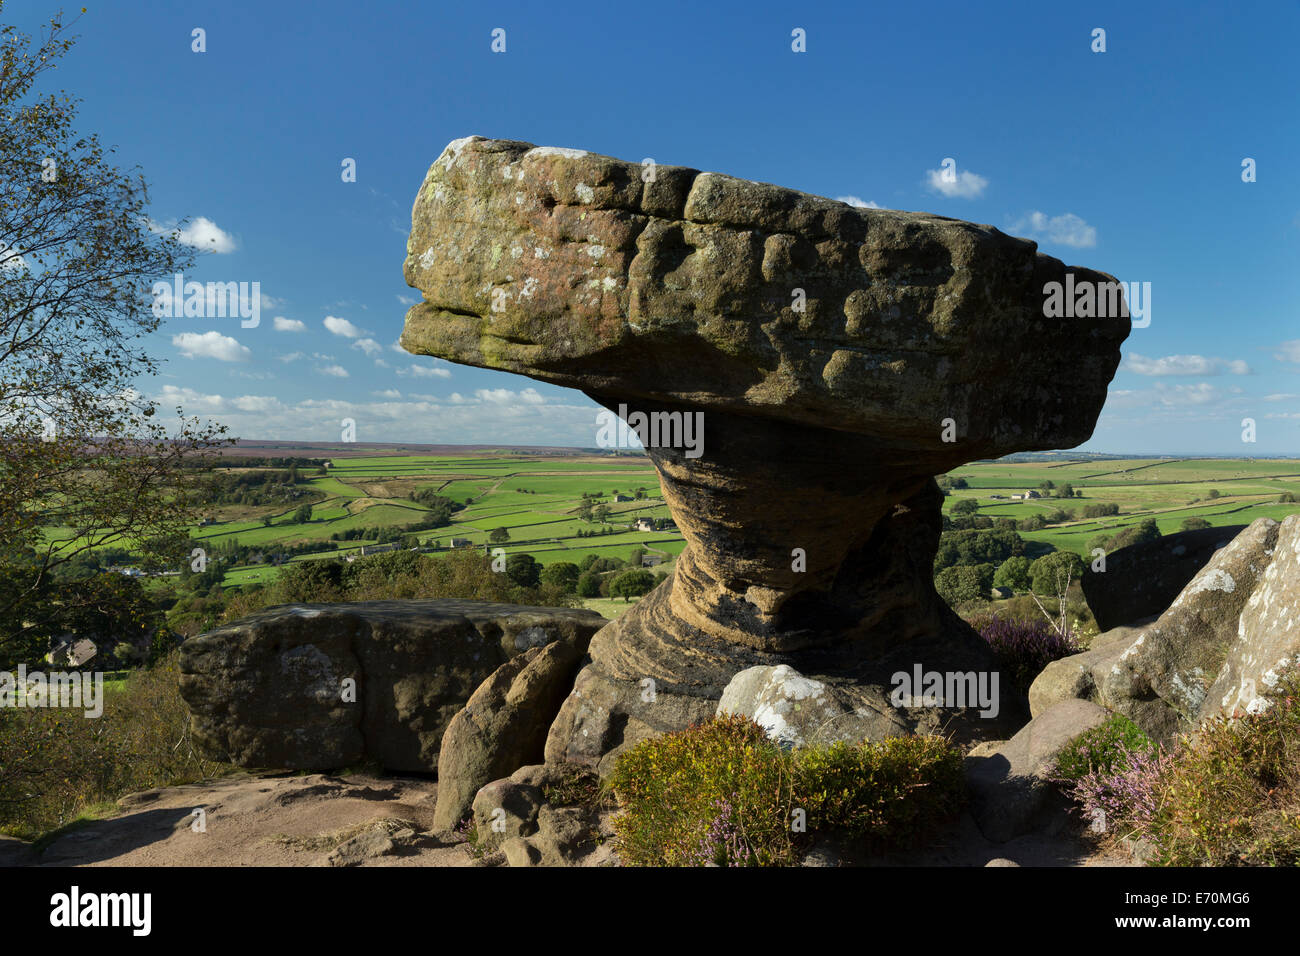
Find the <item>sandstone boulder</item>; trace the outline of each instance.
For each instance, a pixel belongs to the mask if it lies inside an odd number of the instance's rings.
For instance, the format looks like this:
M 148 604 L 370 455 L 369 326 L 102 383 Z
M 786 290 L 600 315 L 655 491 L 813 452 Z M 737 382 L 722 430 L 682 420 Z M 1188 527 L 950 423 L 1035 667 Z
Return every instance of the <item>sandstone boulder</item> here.
M 886 701 L 879 702 L 874 708 L 855 703 L 846 692 L 805 677 L 787 665 L 748 668 L 736 674 L 724 690 L 717 708 L 717 715 L 734 714 L 749 717 L 765 729 L 769 737 L 784 747 L 799 747 L 843 741 L 852 743 L 907 733 L 909 727 Z
M 479 847 L 487 855 L 501 850 L 510 866 L 607 865 L 616 862 L 608 851 L 609 827 L 591 801 L 572 799 L 575 781 L 591 771 L 573 764 L 545 764 L 521 767 L 508 778 L 493 781 L 479 790 L 473 801 L 473 818 Z
M 932 477 L 965 462 L 1022 450 L 1072 447 L 1090 436 L 1131 324 L 1113 278 L 1039 254 L 1035 244 L 984 226 L 921 213 L 863 209 L 778 187 L 681 167 L 643 166 L 582 151 L 473 137 L 451 143 L 432 166 L 415 200 L 405 277 L 424 297 L 407 315 L 401 342 L 406 350 L 580 388 L 641 432 L 674 518 L 687 542 L 671 578 L 600 634 L 548 737 L 546 756 L 606 768 L 612 755 L 637 739 L 709 717 L 734 674 L 748 667 L 790 665 L 812 679 L 884 688 L 898 669 L 987 670 L 995 666 L 986 646 L 938 598 L 930 578 L 942 503 Z M 1108 302 L 1105 316 L 1063 320 L 1050 312 L 1051 289 L 1092 289 Z
M 435 771 L 441 742 L 449 723 L 483 681 L 502 664 L 530 649 L 560 642 L 581 656 L 591 637 L 606 621 L 594 612 L 452 600 L 423 600 L 277 606 L 190 639 L 182 644 L 180 690 L 191 711 L 194 739 L 208 755 L 245 766 L 305 770 L 333 769 L 371 760 L 392 771 Z
M 549 726 L 570 689 L 583 650 L 573 645 L 558 641 L 539 648 L 533 648 L 501 665 L 472 695 L 464 708 L 452 719 L 443 738 L 438 760 L 439 791 L 434 827 L 453 828 L 471 808 L 475 796 L 484 785 L 507 776 L 523 766 L 541 762 Z
M 1081 582 L 1085 597 L 1101 630 L 1106 631 L 1122 626 L 1128 626 L 1163 613 L 1191 580 L 1211 559 L 1215 552 L 1224 547 L 1246 528 L 1245 524 L 1194 530 L 1165 535 L 1156 540 L 1128 546 L 1107 554 L 1105 572 L 1093 572 L 1090 565 L 1086 568 Z
M 1058 793 L 1051 779 L 1059 751 L 1078 735 L 1103 723 L 1111 715 L 1102 708 L 1084 700 L 1070 700 L 1055 705 L 1028 723 L 1011 739 L 988 755 L 967 758 L 967 776 L 971 813 L 984 836 L 995 842 L 1006 842 L 1030 831 L 1054 811 L 1059 818 L 1062 807 L 1053 805 Z

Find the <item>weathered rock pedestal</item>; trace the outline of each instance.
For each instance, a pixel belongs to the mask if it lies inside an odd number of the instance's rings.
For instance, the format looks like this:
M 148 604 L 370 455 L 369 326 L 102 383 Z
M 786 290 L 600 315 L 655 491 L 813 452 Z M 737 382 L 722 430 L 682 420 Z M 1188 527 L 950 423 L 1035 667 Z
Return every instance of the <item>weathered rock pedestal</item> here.
M 941 522 L 935 475 L 968 461 L 1024 450 L 1072 447 L 1089 438 L 1131 322 L 1124 313 L 1094 318 L 1047 318 L 1043 302 L 1051 283 L 1067 284 L 1065 265 L 990 227 L 924 214 L 862 209 L 778 187 L 672 166 L 645 167 L 590 153 L 474 138 L 451 143 L 431 168 L 415 202 L 404 274 L 425 299 L 408 312 L 401 343 L 407 350 L 581 389 L 610 410 L 703 415 L 703 448 L 649 447 L 669 506 L 688 543 L 672 578 L 592 640 L 589 659 L 550 732 L 545 756 L 606 767 L 614 751 L 638 739 L 711 716 L 730 677 L 747 666 L 787 664 L 857 700 L 875 736 L 941 726 L 960 737 L 1008 735 L 963 707 L 896 708 L 887 698 L 896 672 L 989 670 L 994 665 L 982 641 L 937 598 L 930 575 Z M 1074 289 L 1092 288 L 1102 302 L 1115 279 L 1072 267 Z

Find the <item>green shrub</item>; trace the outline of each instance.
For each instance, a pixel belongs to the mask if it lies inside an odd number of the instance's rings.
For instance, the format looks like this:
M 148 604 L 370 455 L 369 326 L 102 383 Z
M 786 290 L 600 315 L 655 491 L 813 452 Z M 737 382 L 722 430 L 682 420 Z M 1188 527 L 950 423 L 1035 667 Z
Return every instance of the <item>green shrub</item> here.
M 808 830 L 842 830 L 854 836 L 887 846 L 912 844 L 962 808 L 965 792 L 962 758 L 943 738 L 935 736 L 899 736 L 877 743 L 856 746 L 841 742 L 794 751 L 796 801 L 807 813 Z
M 1292 670 L 1267 696 L 1270 705 L 1260 712 L 1216 718 L 1203 724 L 1196 733 L 1181 737 L 1170 751 L 1136 750 L 1110 769 L 1080 775 L 1070 791 L 1087 817 L 1101 813 L 1109 832 L 1135 836 L 1153 847 L 1155 864 L 1178 866 L 1300 866 L 1300 674 Z
M 939 737 L 903 737 L 855 746 L 842 743 L 789 751 L 777 747 L 757 724 L 744 717 L 724 716 L 686 730 L 644 741 L 619 756 L 608 783 L 621 809 L 613 824 L 623 860 L 634 865 L 788 865 L 796 862 L 802 845 L 816 832 L 839 831 L 883 847 L 912 842 L 961 808 L 965 793 L 960 755 Z M 804 811 L 807 831 L 793 829 L 796 809 Z
M 1064 747 L 1058 755 L 1054 776 L 1059 780 L 1074 782 L 1090 773 L 1114 773 L 1125 769 L 1128 754 L 1155 750 L 1155 743 L 1129 719 L 1119 714 L 1114 714 L 1102 724 L 1081 734 Z
M 81 711 L 56 708 L 0 709 L 0 830 L 28 839 L 75 821 L 84 809 L 115 800 L 126 793 L 187 783 L 229 772 L 234 767 L 206 759 L 193 749 L 189 727 L 189 712 L 179 694 L 178 652 L 173 650 L 153 667 L 133 671 L 120 692 L 105 690 L 104 710 L 99 718 L 86 718 Z
M 1159 780 L 1163 798 L 1152 822 L 1152 841 L 1158 849 L 1157 863 L 1175 866 L 1300 866 L 1300 675 L 1293 674 L 1269 696 L 1272 704 L 1262 712 L 1212 720 L 1182 746 Z

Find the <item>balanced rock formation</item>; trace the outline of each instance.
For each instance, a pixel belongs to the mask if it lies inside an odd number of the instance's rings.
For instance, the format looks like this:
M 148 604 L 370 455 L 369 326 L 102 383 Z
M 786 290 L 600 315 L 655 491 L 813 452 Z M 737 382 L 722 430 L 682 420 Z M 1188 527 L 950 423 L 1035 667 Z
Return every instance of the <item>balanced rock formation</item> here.
M 932 477 L 965 462 L 1022 450 L 1072 447 L 1090 436 L 1130 325 L 1115 279 L 1038 253 L 1035 244 L 983 226 L 933 215 L 866 209 L 773 186 L 680 167 L 632 164 L 592 153 L 474 137 L 451 143 L 430 169 L 415 201 L 404 276 L 425 298 L 408 313 L 401 343 L 406 350 L 581 389 L 639 430 L 686 545 L 672 577 L 592 641 L 591 658 L 550 732 L 546 760 L 573 759 L 604 768 L 611 753 L 637 739 L 711 716 L 727 682 L 744 667 L 789 664 L 810 678 L 869 689 L 884 708 L 892 674 L 919 664 L 930 670 L 989 669 L 988 650 L 939 600 L 930 581 L 942 502 Z M 1064 293 L 1078 318 L 1048 317 Z
M 448 725 L 482 683 L 507 660 L 556 642 L 569 646 L 574 657 L 584 654 L 591 637 L 607 621 L 593 611 L 443 599 L 275 606 L 187 640 L 181 646 L 180 691 L 190 710 L 193 735 L 200 748 L 212 757 L 250 767 L 308 770 L 335 769 L 371 760 L 390 770 L 433 772 L 438 766 L 440 745 Z
M 1030 689 L 1031 708 L 1037 713 L 1066 698 L 1085 698 L 1128 717 L 1150 735 L 1165 742 L 1212 717 L 1267 707 L 1266 697 L 1284 670 L 1300 663 L 1300 516 L 1293 514 L 1281 522 L 1260 517 L 1217 552 L 1156 621 L 1140 628 L 1120 628 L 1099 636 L 1087 652 L 1050 663 Z

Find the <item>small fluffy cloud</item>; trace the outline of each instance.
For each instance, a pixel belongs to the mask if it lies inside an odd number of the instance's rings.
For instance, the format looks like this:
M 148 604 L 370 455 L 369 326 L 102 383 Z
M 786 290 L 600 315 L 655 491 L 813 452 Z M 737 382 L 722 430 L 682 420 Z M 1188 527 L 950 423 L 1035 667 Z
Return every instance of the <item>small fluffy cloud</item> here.
M 1208 383 L 1204 383 L 1169 386 L 1158 382 L 1155 387 L 1158 399 L 1163 404 L 1167 406 L 1202 405 L 1222 400 L 1223 396 L 1219 389 Z
M 288 363 L 296 361 L 304 357 L 304 353 L 300 351 L 296 351 L 294 352 L 285 354 L 278 357 L 282 362 Z
M 333 334 L 348 338 L 359 338 L 362 334 L 361 330 L 348 320 L 333 316 L 328 316 L 324 319 L 323 323 L 327 330 Z
M 278 399 L 272 396 L 258 396 L 248 395 L 236 397 L 232 402 L 233 406 L 241 411 L 252 412 L 271 412 L 282 406 Z
M 214 331 L 203 333 L 183 333 L 173 336 L 172 344 L 180 349 L 182 355 L 187 358 L 207 357 L 223 361 L 247 361 L 251 356 L 251 350 L 232 337 L 226 336 Z
M 378 397 L 389 399 L 401 399 L 401 391 L 394 389 L 387 389 L 384 390 L 372 392 L 372 394 Z
M 865 201 L 854 195 L 835 196 L 836 200 L 857 208 L 864 208 L 877 209 L 881 208 L 875 201 Z
M 367 356 L 382 352 L 382 347 L 378 342 L 371 338 L 363 338 L 353 343 L 352 348 L 362 350 Z
M 981 197 L 988 184 L 988 179 L 968 170 L 957 172 L 951 169 L 927 170 L 927 185 L 930 190 L 948 198 L 974 199 Z
M 409 306 L 416 304 L 419 300 L 413 297 L 398 294 L 396 297 L 399 302 L 404 305 Z
M 443 378 L 450 378 L 452 374 L 449 369 L 439 366 L 433 366 L 413 365 L 406 368 L 397 370 L 396 374 L 401 377 L 412 376 L 419 378 L 428 378 L 432 377 Z
M 455 404 L 482 404 L 503 406 L 516 405 L 541 405 L 545 403 L 545 399 L 533 388 L 529 387 L 516 392 L 507 388 L 487 389 L 477 389 L 472 399 L 457 393 L 452 393 L 447 400 Z
M 317 367 L 316 371 L 324 375 L 340 378 L 349 378 L 349 373 L 342 366 L 336 365 Z
M 162 405 L 168 407 L 180 406 L 188 410 L 210 413 L 219 412 L 227 406 L 223 397 L 217 394 L 207 395 L 190 388 L 165 385 L 157 395 L 157 401 Z
M 1056 244 L 1077 248 L 1090 248 L 1096 246 L 1096 229 L 1088 224 L 1081 218 L 1071 213 L 1050 217 L 1043 213 L 1035 210 L 1015 222 L 1010 229 L 1014 232 L 1049 241 Z
M 220 254 L 230 253 L 236 250 L 237 245 L 233 237 L 208 218 L 201 216 L 179 229 L 178 239 L 181 243 L 195 248 Z M 176 223 L 173 219 L 167 225 L 148 220 L 148 228 L 153 232 L 159 234 L 169 232 L 176 229 Z
M 1146 376 L 1217 375 L 1221 374 L 1246 375 L 1251 374 L 1251 369 L 1245 361 L 1195 355 L 1174 355 L 1157 358 L 1149 358 L 1136 353 L 1132 353 L 1125 359 L 1124 368 L 1137 374 Z
M 1276 346 L 1277 350 L 1274 354 L 1274 358 L 1280 361 L 1290 363 L 1300 364 L 1300 338 L 1283 342 Z
M 275 316 L 273 322 L 275 331 L 294 332 L 301 332 L 306 330 L 306 324 L 300 320 L 289 319 L 282 316 Z

